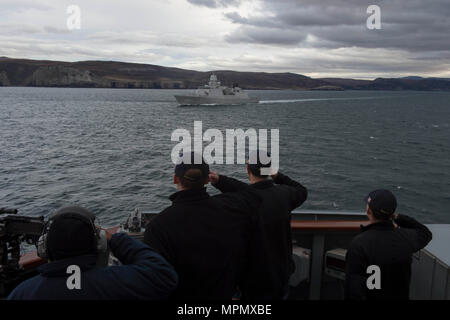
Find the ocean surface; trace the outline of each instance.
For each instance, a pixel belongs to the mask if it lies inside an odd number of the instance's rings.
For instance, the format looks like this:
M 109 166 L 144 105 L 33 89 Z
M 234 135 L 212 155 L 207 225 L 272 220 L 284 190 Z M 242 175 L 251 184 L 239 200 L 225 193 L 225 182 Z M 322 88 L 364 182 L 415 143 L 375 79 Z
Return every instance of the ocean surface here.
M 167 197 L 176 190 L 173 184 L 173 165 L 170 158 L 171 150 L 178 143 L 170 141 L 172 131 L 179 128 L 187 129 L 193 134 L 194 120 L 203 121 L 203 131 L 211 128 L 220 129 L 225 136 L 225 129 L 280 129 L 280 170 L 305 185 L 309 190 L 309 197 L 301 209 L 349 211 L 363 212 L 365 206 L 363 199 L 368 192 L 377 188 L 389 188 L 398 198 L 398 212 L 408 214 L 428 223 L 450 223 L 450 92 L 436 92 L 344 91 L 340 92 L 310 91 L 250 91 L 250 95 L 261 98 L 261 103 L 242 106 L 218 106 L 178 107 L 172 95 L 187 92 L 183 90 L 86 89 L 60 88 L 14 88 L 0 87 L 0 207 L 14 207 L 19 209 L 19 213 L 29 215 L 46 215 L 62 205 L 77 204 L 87 207 L 96 213 L 102 225 L 110 226 L 124 221 L 125 217 L 136 208 L 160 210 L 171 204 Z M 246 180 L 244 165 L 212 165 L 212 170 Z M 207 187 L 212 193 L 216 193 L 213 187 Z

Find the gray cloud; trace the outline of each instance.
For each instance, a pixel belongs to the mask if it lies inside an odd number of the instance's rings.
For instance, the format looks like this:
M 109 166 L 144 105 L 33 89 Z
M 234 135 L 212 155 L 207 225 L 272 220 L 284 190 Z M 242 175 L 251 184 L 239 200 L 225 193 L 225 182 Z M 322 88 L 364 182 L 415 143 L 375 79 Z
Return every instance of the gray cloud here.
M 247 17 L 243 17 L 237 12 L 228 12 L 223 15 L 232 22 L 240 26 L 237 30 L 228 35 L 227 40 L 234 43 L 239 42 L 250 42 L 254 43 L 310 47 L 312 43 L 303 42 L 308 36 L 316 38 L 315 47 L 348 47 L 359 46 L 369 48 L 395 48 L 413 51 L 433 51 L 450 50 L 450 42 L 447 37 L 450 29 L 450 6 L 447 0 L 435 0 L 431 3 L 419 0 L 369 1 L 362 1 L 324 0 L 318 1 L 306 0 L 302 1 L 290 0 L 264 0 L 262 8 L 258 14 L 251 14 Z M 381 9 L 382 30 L 370 30 L 366 28 L 367 7 L 372 4 L 378 4 Z M 277 31 L 282 41 L 275 41 L 273 36 Z
M 82 30 L 70 31 L 66 28 L 66 4 L 55 0 L 43 0 L 41 6 L 30 0 L 1 0 L 2 4 L 0 14 L 0 55 L 18 58 L 48 59 L 69 61 L 90 60 L 114 60 L 155 64 L 206 71 L 224 69 L 247 71 L 292 72 L 318 77 L 349 77 L 362 78 L 391 77 L 411 75 L 450 77 L 450 42 L 446 33 L 450 30 L 450 7 L 447 0 L 434 0 L 427 3 L 417 0 L 297 0 L 188 0 L 184 2 L 156 0 L 145 2 L 131 0 L 126 4 L 119 2 L 76 0 L 82 9 Z M 368 30 L 365 25 L 367 16 L 366 9 L 369 4 L 377 4 L 381 6 L 382 30 Z
M 258 28 L 251 26 L 246 26 L 239 29 L 239 31 L 226 36 L 226 40 L 232 43 L 237 43 L 241 42 L 246 43 L 261 43 L 275 45 L 281 45 L 294 46 L 300 44 L 306 38 L 307 34 L 299 33 L 294 30 L 286 30 L 282 32 L 276 29 L 268 28 Z
M 47 11 L 51 9 L 52 7 L 48 5 L 31 0 L 2 0 L 1 5 L 1 9 L 0 14 L 1 16 L 1 13 L 16 12 L 21 12 L 29 10 L 34 10 Z
M 0 35 L 25 35 L 48 34 L 68 34 L 72 32 L 66 28 L 60 28 L 52 26 L 38 26 L 27 24 L 0 24 Z
M 227 7 L 231 6 L 232 7 L 238 6 L 241 2 L 241 0 L 186 0 L 190 3 L 195 5 L 207 7 L 212 8 Z

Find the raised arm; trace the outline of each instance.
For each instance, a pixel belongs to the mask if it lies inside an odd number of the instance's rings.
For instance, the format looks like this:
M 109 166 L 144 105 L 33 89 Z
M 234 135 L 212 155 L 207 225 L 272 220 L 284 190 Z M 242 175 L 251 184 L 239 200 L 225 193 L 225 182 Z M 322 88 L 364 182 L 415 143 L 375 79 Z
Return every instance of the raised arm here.
M 410 241 L 413 246 L 413 251 L 415 252 L 423 248 L 430 242 L 432 238 L 432 234 L 430 230 L 424 225 L 419 222 L 413 218 L 408 216 L 399 214 L 394 217 L 394 222 L 402 229 L 408 229 L 406 234 L 410 237 Z
M 279 172 L 276 175 L 272 176 L 272 178 L 275 184 L 289 186 L 290 194 L 291 206 L 293 210 L 298 207 L 306 201 L 308 193 L 306 188 L 298 182 L 293 180 L 287 176 Z
M 212 181 L 212 185 L 223 193 L 230 192 L 234 192 L 242 190 L 248 187 L 249 186 L 248 184 L 233 178 L 222 175 L 218 175 L 217 179 L 214 181 Z
M 119 260 L 123 265 L 119 266 L 113 266 L 108 268 L 110 273 L 115 279 L 119 279 L 122 284 L 119 289 L 124 297 L 133 297 L 136 299 L 143 299 L 162 300 L 167 299 L 171 292 L 176 288 L 178 281 L 178 276 L 173 268 L 163 257 L 148 246 L 141 242 L 132 238 L 126 234 L 122 233 L 112 235 L 110 242 L 111 251 Z

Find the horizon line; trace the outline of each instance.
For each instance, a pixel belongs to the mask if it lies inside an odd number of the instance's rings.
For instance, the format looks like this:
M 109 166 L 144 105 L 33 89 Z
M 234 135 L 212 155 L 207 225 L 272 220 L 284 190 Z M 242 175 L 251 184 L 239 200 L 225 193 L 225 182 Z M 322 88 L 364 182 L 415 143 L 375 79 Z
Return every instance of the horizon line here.
M 72 61 L 58 60 L 43 59 L 29 58 L 14 58 L 7 56 L 0 56 L 0 59 L 20 60 L 41 61 L 69 63 L 94 62 L 114 62 L 132 64 L 150 65 L 168 68 L 180 69 L 181 70 L 198 72 L 205 73 L 210 73 L 215 72 L 226 71 L 244 73 L 256 73 L 279 74 L 289 74 L 289 73 L 308 77 L 312 79 L 339 79 L 354 80 L 369 81 L 373 81 L 377 79 L 395 79 L 410 78 L 435 79 L 450 79 L 450 78 L 435 76 L 425 76 L 418 74 L 413 74 L 403 75 L 395 77 L 385 77 L 381 76 L 375 77 L 367 77 L 361 78 L 353 77 L 349 78 L 336 76 L 331 76 L 315 77 L 309 76 L 303 73 L 300 73 L 289 71 L 269 72 L 265 71 L 241 71 L 229 69 L 201 70 L 181 68 L 182 67 L 161 65 L 149 63 L 139 62 L 133 62 L 120 60 L 100 59 L 76 60 Z

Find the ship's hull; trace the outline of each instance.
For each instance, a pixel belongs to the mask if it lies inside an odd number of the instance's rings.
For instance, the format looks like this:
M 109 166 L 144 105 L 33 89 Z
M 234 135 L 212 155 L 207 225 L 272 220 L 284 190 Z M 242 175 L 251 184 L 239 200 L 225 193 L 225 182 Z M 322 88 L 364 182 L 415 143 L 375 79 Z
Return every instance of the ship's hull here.
M 178 103 L 183 106 L 186 105 L 224 105 L 237 104 L 258 103 L 260 99 L 254 98 L 245 97 L 227 96 L 221 97 L 187 96 L 175 96 Z

